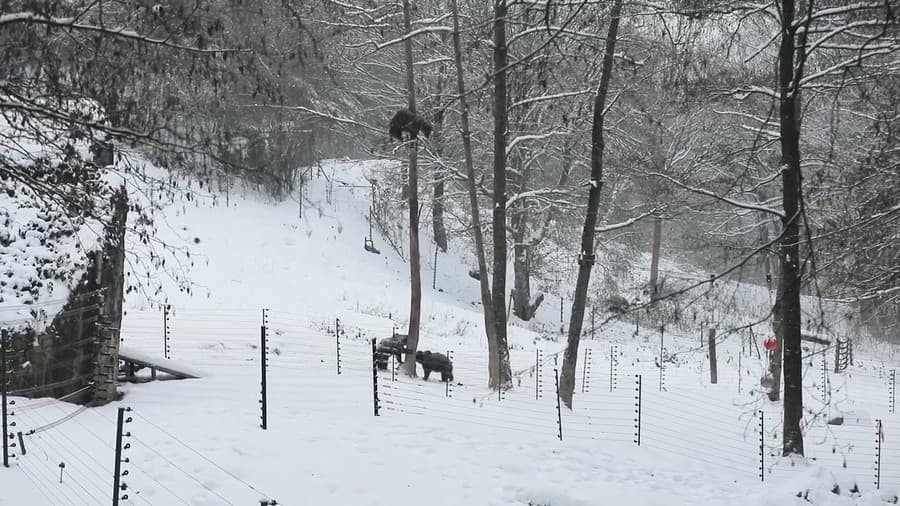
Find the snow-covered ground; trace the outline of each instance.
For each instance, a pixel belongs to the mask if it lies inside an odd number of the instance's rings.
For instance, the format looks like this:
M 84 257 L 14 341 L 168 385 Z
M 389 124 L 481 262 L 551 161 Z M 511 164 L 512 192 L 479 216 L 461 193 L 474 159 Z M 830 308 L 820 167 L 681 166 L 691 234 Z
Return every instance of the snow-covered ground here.
M 326 164 L 326 173 L 336 175 L 329 198 L 324 177 L 307 184 L 302 219 L 295 199 L 275 205 L 249 191 L 230 194 L 230 206 L 198 198 L 169 208 L 159 238 L 191 245 L 193 293 L 169 291 L 166 309 L 147 300 L 141 290 L 130 293 L 122 333 L 123 343 L 140 354 L 187 365 L 202 378 L 121 385 L 122 402 L 90 410 L 48 399 L 15 399 L 16 430 L 25 431 L 25 456 L 16 447 L 11 469 L 0 471 L 0 504 L 107 504 L 111 502 L 117 408 L 129 407 L 123 480 L 128 504 L 189 505 L 256 504 L 265 496 L 284 504 L 501 505 L 557 506 L 659 504 L 782 505 L 797 504 L 877 504 L 895 499 L 900 483 L 900 419 L 890 385 L 891 371 L 900 368 L 900 355 L 858 341 L 854 365 L 845 373 L 833 373 L 834 350 L 811 346 L 806 355 L 806 448 L 811 464 L 780 460 L 780 405 L 764 401 L 758 386 L 765 363 L 758 351 L 764 331 L 731 334 L 718 343 L 718 384 L 712 385 L 699 325 L 692 331 L 637 327 L 631 321 L 606 324 L 581 349 L 574 410 L 558 409 L 555 393 L 555 360 L 560 348 L 559 307 L 545 302 L 535 323 L 510 327 L 515 389 L 500 395 L 485 388 L 487 367 L 477 283 L 466 274 L 471 264 L 459 243 L 439 255 L 434 287 L 434 245 L 423 236 L 423 335 L 420 348 L 453 353 L 455 384 L 405 378 L 385 370 L 377 373 L 379 414 L 376 418 L 370 341 L 405 329 L 408 265 L 375 235 L 379 256 L 363 250 L 370 190 L 361 187 L 369 170 L 390 170 L 387 164 L 342 161 Z M 260 428 L 261 327 L 265 327 L 267 354 L 267 431 Z M 743 287 L 744 306 L 765 307 L 767 295 L 764 290 Z M 132 276 L 162 275 L 134 264 Z M 825 425 L 825 420 L 843 414 L 844 425 Z M 662 345 L 665 368 L 657 367 Z

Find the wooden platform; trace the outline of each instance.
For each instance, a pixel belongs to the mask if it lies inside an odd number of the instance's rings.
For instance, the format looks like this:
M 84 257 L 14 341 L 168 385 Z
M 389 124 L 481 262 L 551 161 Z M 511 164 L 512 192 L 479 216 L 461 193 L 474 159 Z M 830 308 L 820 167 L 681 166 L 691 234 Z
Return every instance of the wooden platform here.
M 166 379 L 192 379 L 201 378 L 201 374 L 189 367 L 164 358 L 155 357 L 123 347 L 119 351 L 118 360 L 124 363 L 124 368 L 119 370 L 124 372 L 124 380 L 133 382 L 150 381 Z M 140 370 L 145 368 L 150 370 L 151 374 L 150 378 L 139 378 L 136 373 Z M 167 376 L 161 376 L 157 373 L 163 373 Z

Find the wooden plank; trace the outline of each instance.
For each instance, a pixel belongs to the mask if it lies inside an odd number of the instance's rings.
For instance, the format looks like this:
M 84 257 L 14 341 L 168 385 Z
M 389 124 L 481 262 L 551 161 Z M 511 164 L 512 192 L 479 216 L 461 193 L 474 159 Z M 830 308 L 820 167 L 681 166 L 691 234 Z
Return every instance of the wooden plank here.
M 119 355 L 119 359 L 127 363 L 149 368 L 151 369 L 151 372 L 155 377 L 156 371 L 167 373 L 180 379 L 195 379 L 199 377 L 188 372 L 178 370 L 158 363 L 154 363 L 147 361 L 131 357 L 120 352 Z

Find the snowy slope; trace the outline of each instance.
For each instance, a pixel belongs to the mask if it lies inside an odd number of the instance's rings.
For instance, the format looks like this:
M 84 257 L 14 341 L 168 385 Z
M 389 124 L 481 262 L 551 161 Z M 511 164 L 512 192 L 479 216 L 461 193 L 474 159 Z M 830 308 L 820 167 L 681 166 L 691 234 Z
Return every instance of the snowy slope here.
M 811 347 L 806 360 L 807 448 L 815 463 L 793 465 L 778 458 L 780 406 L 763 400 L 757 386 L 765 364 L 753 348 L 760 334 L 735 333 L 719 341 L 718 385 L 711 385 L 700 329 L 663 331 L 631 320 L 606 324 L 580 350 L 574 411 L 556 408 L 554 355 L 558 350 L 558 307 L 545 306 L 536 325 L 511 327 L 513 369 L 519 372 L 516 389 L 501 395 L 486 389 L 486 360 L 477 289 L 459 244 L 439 256 L 436 286 L 443 291 L 431 290 L 433 251 L 423 236 L 423 348 L 453 352 L 454 385 L 378 372 L 379 417 L 375 417 L 370 339 L 405 330 L 408 266 L 375 236 L 381 256 L 362 248 L 369 197 L 365 176 L 390 167 L 380 163 L 341 161 L 325 164 L 327 174 L 335 173 L 330 199 L 324 177 L 309 183 L 301 219 L 296 200 L 274 205 L 249 190 L 231 192 L 228 207 L 199 199 L 170 208 L 158 237 L 191 247 L 193 294 L 170 290 L 165 311 L 138 291 L 129 294 L 122 338 L 127 347 L 165 362 L 164 355 L 205 372 L 201 379 L 124 385 L 121 403 L 85 410 L 57 401 L 16 399 L 17 428 L 35 433 L 24 437 L 28 454 L 15 457 L 12 469 L 0 471 L 1 498 L 15 504 L 108 504 L 112 493 L 116 408 L 130 406 L 126 458 L 128 504 L 255 504 L 266 495 L 281 504 L 504 505 L 546 505 L 557 506 L 663 504 L 779 505 L 810 504 L 874 504 L 893 499 L 900 484 L 900 415 L 891 412 L 889 378 L 900 357 L 868 350 L 860 342 L 854 366 L 847 373 L 833 374 L 833 350 Z M 260 429 L 261 325 L 266 329 L 268 430 Z M 874 460 L 880 444 L 882 491 L 874 488 Z M 825 426 L 824 418 L 844 414 L 844 426 Z M 131 276 L 147 276 L 137 263 Z M 67 464 L 59 484 L 59 462 Z M 863 494 L 850 495 L 855 483 Z

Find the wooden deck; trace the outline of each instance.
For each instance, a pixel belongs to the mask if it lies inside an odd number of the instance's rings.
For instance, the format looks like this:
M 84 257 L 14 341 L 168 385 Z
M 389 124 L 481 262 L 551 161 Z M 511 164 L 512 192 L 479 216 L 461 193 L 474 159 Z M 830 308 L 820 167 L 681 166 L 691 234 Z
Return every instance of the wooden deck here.
M 178 364 L 165 359 L 158 359 L 139 353 L 130 352 L 126 349 L 120 349 L 118 357 L 119 361 L 124 362 L 124 372 L 125 380 L 134 382 L 141 381 L 151 381 L 159 379 L 194 379 L 202 377 L 197 372 L 193 371 L 186 367 L 180 367 Z M 136 377 L 137 370 L 148 368 L 151 372 L 151 376 L 149 380 Z M 170 377 L 158 377 L 158 373 L 164 373 Z

